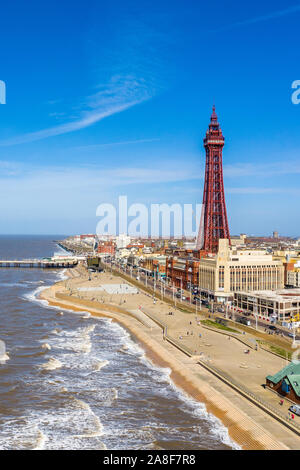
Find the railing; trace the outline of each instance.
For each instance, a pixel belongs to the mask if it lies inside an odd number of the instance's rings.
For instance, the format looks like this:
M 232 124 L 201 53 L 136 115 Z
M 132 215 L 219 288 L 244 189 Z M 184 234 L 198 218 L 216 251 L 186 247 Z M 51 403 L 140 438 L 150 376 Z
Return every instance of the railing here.
M 242 333 L 234 333 L 227 331 L 223 331 L 219 329 L 215 328 L 202 324 L 202 327 L 211 331 L 225 335 L 236 339 L 245 345 L 253 349 L 256 349 L 257 344 L 255 340 L 253 344 L 249 339 L 243 337 Z M 239 334 L 240 336 L 237 335 Z
M 238 382 L 226 373 L 209 364 L 199 359 L 198 358 L 197 363 L 198 364 L 207 370 L 225 383 L 261 409 L 266 412 L 282 424 L 287 427 L 298 435 L 300 435 L 300 425 L 295 422 L 291 422 L 284 414 L 249 390 L 248 388 Z M 143 308 L 140 310 L 149 317 L 162 328 L 164 338 L 184 353 L 190 357 L 196 356 L 193 351 L 183 344 L 178 342 L 177 340 L 168 335 L 167 326 L 159 319 L 150 312 Z
M 241 394 L 246 398 L 259 407 L 286 426 L 294 432 L 300 435 L 300 425 L 294 422 L 289 421 L 287 417 L 270 404 L 259 397 L 252 392 L 246 387 L 238 382 L 226 373 L 207 363 L 199 359 L 198 358 L 197 363 L 219 378 L 221 380 Z M 168 334 L 166 325 L 152 314 L 144 309 L 141 310 L 154 321 L 162 327 L 164 338 L 184 353 L 190 357 L 197 355 L 192 350 L 185 345 L 179 342 Z
M 239 383 L 229 375 L 213 366 L 206 363 L 198 359 L 198 363 L 203 367 L 226 383 L 252 402 L 272 416 L 293 431 L 300 435 L 300 425 L 294 422 L 289 421 L 289 420 L 286 416 L 271 405 L 256 395 L 243 385 Z

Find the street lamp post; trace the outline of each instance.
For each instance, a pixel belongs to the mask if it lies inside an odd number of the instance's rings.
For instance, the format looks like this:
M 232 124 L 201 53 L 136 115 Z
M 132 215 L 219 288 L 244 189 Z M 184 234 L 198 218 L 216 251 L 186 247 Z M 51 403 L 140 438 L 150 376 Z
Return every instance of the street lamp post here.
M 180 279 L 180 285 L 181 287 L 180 286 L 181 290 L 181 303 L 182 301 L 182 276 Z
M 257 299 L 255 303 L 254 301 L 254 308 L 253 312 L 255 317 L 256 325 L 256 331 L 258 328 L 258 312 Z

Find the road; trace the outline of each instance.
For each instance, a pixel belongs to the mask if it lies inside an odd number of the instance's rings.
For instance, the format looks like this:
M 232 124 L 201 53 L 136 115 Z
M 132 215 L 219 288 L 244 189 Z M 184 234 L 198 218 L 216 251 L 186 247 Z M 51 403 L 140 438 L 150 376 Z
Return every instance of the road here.
M 137 280 L 137 276 L 141 282 L 147 287 L 153 289 L 153 294 L 155 297 L 155 293 L 159 293 L 163 296 L 175 302 L 175 304 L 180 303 L 181 305 L 194 306 L 193 301 L 193 293 L 182 289 L 183 295 L 182 293 L 183 298 L 177 298 L 175 294 L 178 292 L 176 287 L 173 287 L 166 283 L 158 279 L 154 280 L 152 276 L 147 276 L 141 269 L 143 268 L 135 268 L 126 266 L 124 267 L 119 264 L 115 261 L 112 263 L 104 261 L 108 268 L 112 269 L 112 267 Z M 270 322 L 264 321 L 258 318 L 257 327 L 263 330 L 270 332 L 271 335 L 280 335 L 290 339 L 291 330 L 288 329 L 279 325 L 276 325 L 276 332 L 269 329 Z M 219 312 L 216 309 L 224 306 L 215 303 L 213 306 L 213 311 L 203 306 L 201 299 L 197 304 L 201 310 L 204 310 L 216 316 L 225 316 L 225 313 Z M 243 316 L 243 313 L 235 313 L 228 311 L 228 318 L 229 318 L 238 324 L 239 322 L 235 318 Z M 256 324 L 255 317 L 252 315 L 246 318 L 250 320 L 252 328 L 256 328 Z M 300 341 L 300 335 L 296 335 L 294 339 Z M 199 294 L 197 294 L 198 298 Z

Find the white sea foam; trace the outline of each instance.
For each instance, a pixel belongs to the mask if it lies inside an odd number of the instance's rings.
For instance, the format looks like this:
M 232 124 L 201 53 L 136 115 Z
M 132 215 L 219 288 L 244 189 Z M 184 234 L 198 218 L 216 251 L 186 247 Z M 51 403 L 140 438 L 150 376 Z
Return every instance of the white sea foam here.
M 6 345 L 4 341 L 2 340 L 0 340 L 0 363 L 3 364 L 8 360 L 10 359 L 7 353 L 6 352 Z
M 9 360 L 10 359 L 8 354 L 6 353 L 1 356 L 0 357 L 0 363 L 3 364 Z
M 65 270 L 59 272 L 58 275 L 59 280 L 64 280 L 68 279 L 68 276 L 64 273 L 66 273 L 66 269 L 63 269 Z
M 48 302 L 45 300 L 39 298 L 39 294 L 44 290 L 51 287 L 51 285 L 42 285 L 44 286 L 40 286 L 34 290 L 28 293 L 24 294 L 23 298 L 32 302 L 36 302 L 44 306 L 48 306 Z
M 94 371 L 98 371 L 100 370 L 108 364 L 109 364 L 109 361 L 107 360 L 103 360 L 105 361 L 99 361 L 95 363 L 92 367 L 92 368 Z
M 80 317 L 83 319 L 87 319 L 91 318 L 91 314 L 88 312 L 84 315 Z
M 62 330 L 58 328 L 55 329 L 50 332 L 51 333 L 57 335 L 61 333 Z
M 36 445 L 33 449 L 34 450 L 43 450 L 45 448 L 45 444 L 48 439 L 47 437 L 42 431 L 38 430 L 38 434 L 37 438 Z
M 51 346 L 47 343 L 43 343 L 41 347 L 43 348 L 41 349 L 50 350 L 51 350 Z
M 33 285 L 40 284 L 44 284 L 44 281 L 43 280 L 39 280 L 33 281 L 26 280 L 22 281 L 23 283 Z
M 51 449 L 63 450 L 74 449 L 106 449 L 105 445 L 100 438 L 104 432 L 103 427 L 99 418 L 91 409 L 89 405 L 80 400 L 72 400 L 69 405 L 59 406 L 59 404 L 54 409 L 36 410 L 32 409 L 27 416 L 16 418 L 6 420 L 0 430 L 0 449 L 17 450 L 28 449 L 32 450 Z
M 52 357 L 51 357 L 47 362 L 39 366 L 41 368 L 45 370 L 54 370 L 62 367 L 63 364 L 57 359 Z

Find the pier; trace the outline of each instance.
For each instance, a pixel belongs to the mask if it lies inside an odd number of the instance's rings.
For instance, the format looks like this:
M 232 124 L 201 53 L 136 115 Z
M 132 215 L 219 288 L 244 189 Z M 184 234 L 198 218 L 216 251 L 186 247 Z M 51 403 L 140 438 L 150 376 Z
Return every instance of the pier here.
M 0 260 L 0 268 L 42 268 L 46 269 L 51 268 L 49 269 L 56 268 L 54 269 L 63 268 L 63 269 L 75 267 L 78 263 L 77 259 L 53 259 L 42 259 L 8 260 Z

